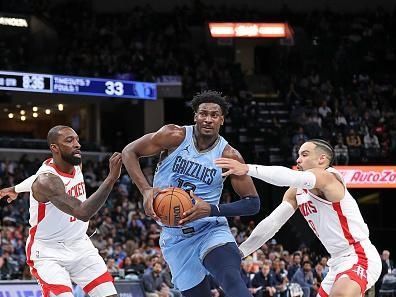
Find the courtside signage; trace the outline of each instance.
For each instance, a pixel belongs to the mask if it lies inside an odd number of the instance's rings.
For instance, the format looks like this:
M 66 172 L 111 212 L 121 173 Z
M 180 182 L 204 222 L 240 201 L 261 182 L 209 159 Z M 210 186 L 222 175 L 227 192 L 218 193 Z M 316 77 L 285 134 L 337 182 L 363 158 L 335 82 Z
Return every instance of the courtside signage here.
M 346 183 L 348 188 L 396 188 L 396 166 L 334 166 L 342 175 Z M 295 165 L 293 168 L 296 169 Z

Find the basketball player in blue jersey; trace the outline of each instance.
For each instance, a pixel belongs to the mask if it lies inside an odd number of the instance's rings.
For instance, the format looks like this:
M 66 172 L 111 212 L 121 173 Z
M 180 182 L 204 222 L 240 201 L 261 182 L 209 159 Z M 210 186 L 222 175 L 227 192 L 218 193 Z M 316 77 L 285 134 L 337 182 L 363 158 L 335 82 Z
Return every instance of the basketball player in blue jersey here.
M 251 178 L 247 176 L 231 176 L 231 184 L 241 199 L 233 203 L 219 204 L 223 186 L 222 170 L 214 165 L 214 160 L 222 155 L 244 162 L 239 152 L 230 146 L 224 138 L 219 135 L 220 128 L 223 124 L 228 108 L 225 98 L 215 91 L 204 91 L 193 98 L 192 103 L 195 125 L 189 126 L 166 125 L 154 133 L 149 133 L 127 145 L 122 152 L 122 158 L 128 172 L 143 196 L 146 214 L 157 220 L 159 220 L 152 207 L 154 197 L 158 190 L 171 186 L 179 187 L 191 192 L 196 201 L 194 207 L 183 214 L 179 227 L 171 227 L 163 226 L 160 238 L 160 246 L 164 256 L 171 269 L 173 284 L 187 297 L 210 297 L 209 273 L 219 282 L 228 297 L 243 297 L 252 296 L 243 281 L 240 274 L 241 255 L 227 224 L 226 216 L 244 216 L 256 214 L 260 208 L 260 199 Z M 139 165 L 139 158 L 153 155 L 161 153 L 161 158 L 154 177 L 153 187 L 149 185 Z

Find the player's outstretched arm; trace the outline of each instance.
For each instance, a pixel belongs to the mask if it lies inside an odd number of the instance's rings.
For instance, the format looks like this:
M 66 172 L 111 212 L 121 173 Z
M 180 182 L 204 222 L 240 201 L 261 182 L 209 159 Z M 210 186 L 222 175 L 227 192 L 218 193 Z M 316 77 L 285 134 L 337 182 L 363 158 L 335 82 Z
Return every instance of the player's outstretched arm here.
M 18 194 L 22 192 L 30 192 L 32 185 L 34 181 L 37 177 L 36 175 L 32 175 L 20 183 L 12 187 L 5 188 L 0 190 L 0 199 L 4 198 L 2 197 L 7 197 L 7 202 L 10 203 L 17 198 Z
M 50 202 L 62 211 L 82 221 L 88 221 L 102 207 L 113 187 L 120 175 L 122 162 L 120 153 L 114 153 L 109 161 L 109 166 L 110 172 L 104 181 L 97 190 L 86 201 L 82 202 L 66 193 L 64 184 L 58 176 L 50 173 L 45 173 L 38 175 L 32 186 L 33 197 L 38 201 L 43 203 Z
M 252 232 L 248 239 L 242 243 L 239 247 L 242 254 L 243 258 L 247 256 L 261 247 L 265 243 L 273 237 L 279 230 L 289 219 L 294 213 L 297 208 L 297 203 L 295 197 L 296 193 L 296 189 L 290 187 L 285 193 L 282 202 L 272 213 L 259 223 L 256 227 Z
M 168 150 L 178 146 L 183 140 L 185 136 L 185 128 L 174 125 L 167 125 L 164 126 L 156 132 L 147 134 L 136 140 L 128 144 L 122 151 L 122 160 L 130 177 L 136 185 L 143 196 L 143 202 L 146 215 L 147 215 L 157 220 L 159 219 L 153 209 L 153 199 L 158 189 L 153 189 L 146 179 L 141 169 L 139 162 L 139 157 L 146 157 L 159 154 L 162 150 Z
M 297 171 L 281 166 L 267 166 L 251 164 L 244 164 L 235 160 L 227 158 L 220 158 L 214 161 L 216 165 L 227 170 L 222 174 L 225 176 L 232 175 L 236 175 L 240 176 L 247 175 L 260 179 L 268 183 L 278 186 L 286 186 L 307 189 L 312 189 L 315 187 L 317 180 L 316 174 L 310 171 Z
M 293 170 L 282 166 L 267 166 L 252 164 L 244 164 L 235 160 L 227 158 L 220 158 L 214 161 L 217 166 L 228 170 L 222 174 L 225 176 L 232 175 L 248 175 L 262 180 L 268 183 L 278 186 L 287 186 L 295 188 L 308 189 L 318 189 L 322 191 L 327 200 L 334 202 L 341 200 L 344 195 L 345 186 L 343 184 L 341 180 L 332 173 L 327 171 L 323 168 L 314 168 L 304 171 Z

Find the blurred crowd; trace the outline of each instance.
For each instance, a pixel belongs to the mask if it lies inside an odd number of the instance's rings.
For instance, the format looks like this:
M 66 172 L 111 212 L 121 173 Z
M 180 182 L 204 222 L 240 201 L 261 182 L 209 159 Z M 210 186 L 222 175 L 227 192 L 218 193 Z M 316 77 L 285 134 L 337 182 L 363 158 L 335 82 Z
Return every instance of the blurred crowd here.
M 260 136 L 260 143 L 267 146 L 276 142 L 286 161 L 294 162 L 299 145 L 308 138 L 317 137 L 329 140 L 336 148 L 336 164 L 343 164 L 367 162 L 393 163 L 396 150 L 396 38 L 393 32 L 396 22 L 396 12 L 380 9 L 350 14 L 332 12 L 328 10 L 305 13 L 294 13 L 285 6 L 281 11 L 274 13 L 251 9 L 244 5 L 237 7 L 207 5 L 195 0 L 191 6 L 183 5 L 177 6 L 165 12 L 156 11 L 149 5 L 135 7 L 124 13 L 95 13 L 91 1 L 71 1 L 55 3 L 43 0 L 33 4 L 28 1 L 19 0 L 12 4 L 2 0 L 3 10 L 34 13 L 44 20 L 56 33 L 53 48 L 45 46 L 46 54 L 30 57 L 28 34 L 24 34 L 15 46 L 0 42 L 0 68 L 25 71 L 31 70 L 74 75 L 114 77 L 150 81 L 154 81 L 163 75 L 178 75 L 183 83 L 183 97 L 190 98 L 195 92 L 205 89 L 221 90 L 230 97 L 232 108 L 228 129 L 235 131 L 238 137 L 232 138 L 234 146 L 244 148 L 244 133 L 250 141 Z M 288 112 L 285 120 L 275 111 L 264 114 L 259 101 L 270 99 L 256 98 L 248 88 L 247 77 L 230 52 L 208 42 L 207 21 L 262 21 L 287 21 L 293 29 L 294 35 L 291 44 L 277 45 L 267 71 L 257 74 L 269 76 L 265 88 Z M 246 155 L 257 160 L 259 155 L 250 152 L 254 150 L 260 150 L 260 146 L 246 146 Z M 268 125 L 263 129 L 263 122 Z

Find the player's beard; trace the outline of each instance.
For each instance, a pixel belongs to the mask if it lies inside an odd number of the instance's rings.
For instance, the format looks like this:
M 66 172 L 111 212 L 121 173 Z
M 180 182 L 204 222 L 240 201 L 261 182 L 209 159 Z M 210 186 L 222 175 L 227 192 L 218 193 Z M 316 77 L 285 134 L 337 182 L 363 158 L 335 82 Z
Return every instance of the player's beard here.
M 77 157 L 72 154 L 66 154 L 62 152 L 61 151 L 61 156 L 64 161 L 74 166 L 80 165 L 82 161 L 80 157 Z

